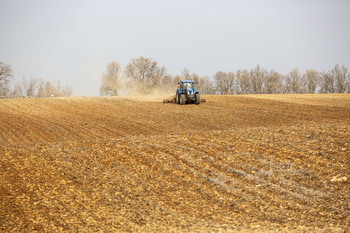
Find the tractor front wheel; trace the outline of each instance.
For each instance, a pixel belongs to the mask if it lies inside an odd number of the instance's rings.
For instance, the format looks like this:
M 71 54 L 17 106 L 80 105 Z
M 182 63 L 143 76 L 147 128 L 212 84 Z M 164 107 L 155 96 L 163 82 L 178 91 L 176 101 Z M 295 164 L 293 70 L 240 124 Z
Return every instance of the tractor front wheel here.
M 185 96 L 186 95 L 182 94 L 180 96 L 180 105 L 184 105 L 185 103 Z

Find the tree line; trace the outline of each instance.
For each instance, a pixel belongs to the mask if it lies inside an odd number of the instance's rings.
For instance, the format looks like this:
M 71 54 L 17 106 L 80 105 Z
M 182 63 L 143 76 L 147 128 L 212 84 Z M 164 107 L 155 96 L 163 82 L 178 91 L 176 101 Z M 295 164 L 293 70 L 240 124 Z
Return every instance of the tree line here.
M 12 69 L 10 65 L 0 62 L 0 97 L 4 98 L 5 97 L 9 98 L 10 97 L 28 97 L 33 98 L 56 97 L 64 97 L 72 95 L 72 88 L 66 85 L 62 85 L 60 81 L 53 83 L 46 81 L 41 78 L 29 78 L 23 77 L 20 83 L 16 83 L 12 89 L 10 85 L 10 82 L 13 77 Z
M 218 71 L 212 76 L 201 76 L 195 73 L 191 73 L 187 67 L 180 74 L 173 76 L 169 74 L 164 66 L 161 66 L 151 58 L 139 57 L 131 60 L 123 70 L 118 62 L 114 61 L 107 64 L 106 71 L 102 76 L 100 91 L 100 96 L 116 96 L 120 95 L 122 90 L 128 94 L 139 94 L 144 95 L 157 93 L 162 94 L 174 92 L 180 80 L 193 80 L 198 83 L 198 88 L 202 94 L 228 95 L 245 94 L 290 94 L 313 93 L 350 93 L 350 73 L 347 67 L 336 64 L 332 70 L 320 72 L 312 69 L 307 69 L 303 74 L 296 68 L 286 74 L 281 74 L 273 70 L 268 70 L 258 65 L 250 70 L 244 69 L 240 69 L 234 72 L 228 72 Z M 40 78 L 29 78 L 23 77 L 20 83 L 16 83 L 11 89 L 10 82 L 13 77 L 11 66 L 0 61 L 0 97 L 49 97 L 72 96 L 72 88 L 66 85 L 62 85 L 60 81 L 53 83 L 44 80 Z
M 240 69 L 234 72 L 228 72 L 218 71 L 212 77 L 206 76 L 201 76 L 195 73 L 190 73 L 189 69 L 185 68 L 181 74 L 173 76 L 167 73 L 166 68 L 157 64 L 159 63 L 150 58 L 141 57 L 132 59 L 130 63 L 122 70 L 118 62 L 114 61 L 107 65 L 106 72 L 102 76 L 102 83 L 100 87 L 100 95 L 105 96 L 115 96 L 119 95 L 120 90 L 124 88 L 131 94 L 135 93 L 147 95 L 155 91 L 161 91 L 165 92 L 174 91 L 177 85 L 180 80 L 193 80 L 198 82 L 198 87 L 202 94 L 230 95 L 243 94 L 291 94 L 314 93 L 350 93 L 350 74 L 347 67 L 336 65 L 329 71 L 325 72 L 321 72 L 311 69 L 307 69 L 303 74 L 296 68 L 286 74 L 281 74 L 273 70 L 268 70 L 258 65 L 254 68 L 249 70 L 245 69 Z

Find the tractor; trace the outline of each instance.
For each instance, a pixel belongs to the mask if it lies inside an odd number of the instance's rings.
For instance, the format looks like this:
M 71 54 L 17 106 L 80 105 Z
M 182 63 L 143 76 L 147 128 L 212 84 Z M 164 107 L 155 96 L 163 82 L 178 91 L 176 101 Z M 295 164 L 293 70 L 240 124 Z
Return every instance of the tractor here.
M 183 105 L 187 103 L 191 103 L 200 104 L 200 95 L 198 91 L 196 90 L 195 85 L 195 84 L 199 84 L 192 81 L 180 81 L 177 88 L 175 98 L 175 103 Z
M 166 99 L 163 100 L 163 103 L 174 103 L 183 105 L 187 103 L 194 103 L 198 105 L 201 102 L 206 102 L 206 100 L 202 98 L 201 100 L 199 92 L 195 87 L 195 84 L 198 84 L 198 82 L 190 81 L 179 81 L 175 96 L 171 96 Z

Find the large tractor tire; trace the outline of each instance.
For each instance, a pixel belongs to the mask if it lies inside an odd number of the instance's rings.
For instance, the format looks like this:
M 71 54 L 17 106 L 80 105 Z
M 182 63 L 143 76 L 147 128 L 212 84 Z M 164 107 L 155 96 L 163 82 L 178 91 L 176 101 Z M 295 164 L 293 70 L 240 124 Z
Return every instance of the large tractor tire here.
M 179 96 L 178 92 L 176 92 L 175 103 L 178 104 L 179 104 Z
M 180 96 L 180 105 L 184 105 L 185 103 L 185 96 L 186 95 L 182 94 Z
M 196 99 L 195 97 L 196 101 L 195 99 L 197 105 L 200 104 L 200 94 L 198 94 L 200 93 L 196 94 Z

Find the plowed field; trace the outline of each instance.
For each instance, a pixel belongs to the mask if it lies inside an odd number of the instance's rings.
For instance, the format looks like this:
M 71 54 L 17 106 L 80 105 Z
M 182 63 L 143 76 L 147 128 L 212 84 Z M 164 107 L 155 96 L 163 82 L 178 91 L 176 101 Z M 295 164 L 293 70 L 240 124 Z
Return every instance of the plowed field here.
M 9 232 L 53 231 L 85 232 L 255 232 L 283 231 L 288 232 L 347 232 L 350 226 L 350 94 L 331 94 L 327 95 L 261 95 L 239 96 L 205 96 L 207 102 L 199 105 L 187 105 L 163 104 L 160 98 L 59 98 L 37 99 L 0 99 L 0 231 Z

